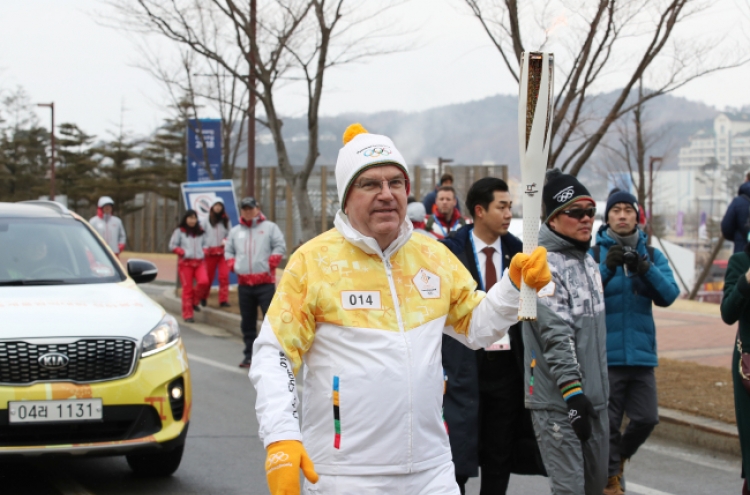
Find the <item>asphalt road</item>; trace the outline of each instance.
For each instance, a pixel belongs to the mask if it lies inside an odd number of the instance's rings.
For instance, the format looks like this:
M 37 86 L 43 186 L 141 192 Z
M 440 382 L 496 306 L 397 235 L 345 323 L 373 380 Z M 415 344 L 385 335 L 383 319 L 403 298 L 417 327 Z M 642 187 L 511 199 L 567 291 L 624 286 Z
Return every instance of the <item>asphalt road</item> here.
M 185 454 L 179 470 L 170 478 L 158 480 L 134 477 L 123 457 L 92 459 L 39 459 L 0 464 L 0 493 L 7 495 L 75 495 L 176 494 L 268 495 L 263 468 L 265 453 L 258 438 L 254 407 L 254 391 L 245 373 L 236 366 L 241 358 L 241 340 L 220 329 L 197 324 L 182 327 L 184 340 L 189 354 L 194 394 L 194 407 Z M 650 440 L 626 468 L 627 494 L 654 495 L 713 495 L 736 494 L 741 493 L 740 463 L 738 458 L 715 455 L 654 440 Z M 509 494 L 525 495 L 550 493 L 545 477 L 515 477 L 511 479 Z M 478 495 L 478 482 L 474 479 L 469 482 L 467 494 Z

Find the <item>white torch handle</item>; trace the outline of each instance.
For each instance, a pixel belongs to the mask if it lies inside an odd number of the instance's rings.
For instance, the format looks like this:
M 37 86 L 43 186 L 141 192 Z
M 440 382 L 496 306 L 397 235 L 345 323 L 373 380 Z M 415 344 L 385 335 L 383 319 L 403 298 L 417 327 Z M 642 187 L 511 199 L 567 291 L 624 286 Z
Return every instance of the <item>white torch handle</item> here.
M 539 221 L 541 213 L 541 202 L 524 194 L 523 201 L 523 252 L 530 255 L 538 245 Z M 522 281 L 520 296 L 519 317 L 520 320 L 536 320 L 537 311 L 537 295 L 535 290 L 527 285 Z M 528 208 L 537 210 L 535 216 L 533 211 L 528 216 L 526 213 Z
M 531 53 L 527 52 L 522 55 L 521 74 L 519 89 L 519 151 L 522 176 L 523 212 L 523 241 L 524 253 L 529 254 L 538 246 L 538 236 L 542 205 L 542 191 L 547 165 L 551 135 L 553 84 L 553 55 L 548 53 Z M 536 291 L 522 282 L 520 297 L 519 320 L 536 320 L 537 298 Z M 533 58 L 533 66 L 529 61 Z

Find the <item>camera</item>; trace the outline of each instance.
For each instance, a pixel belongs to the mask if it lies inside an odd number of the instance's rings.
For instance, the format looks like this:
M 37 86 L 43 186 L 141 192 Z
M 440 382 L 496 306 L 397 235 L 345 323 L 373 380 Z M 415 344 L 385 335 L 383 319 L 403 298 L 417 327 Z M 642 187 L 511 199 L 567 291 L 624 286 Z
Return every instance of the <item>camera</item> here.
M 623 246 L 623 252 L 624 250 L 623 259 L 623 264 L 631 271 L 636 271 L 638 266 L 639 258 L 638 252 L 630 246 Z

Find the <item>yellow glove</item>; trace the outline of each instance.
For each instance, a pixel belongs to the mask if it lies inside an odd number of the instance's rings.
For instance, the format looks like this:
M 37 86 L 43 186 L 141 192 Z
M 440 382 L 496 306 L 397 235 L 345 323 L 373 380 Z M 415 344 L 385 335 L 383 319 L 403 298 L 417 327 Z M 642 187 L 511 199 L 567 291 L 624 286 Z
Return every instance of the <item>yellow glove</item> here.
M 319 478 L 314 469 L 314 465 L 301 442 L 294 440 L 285 440 L 271 443 L 267 449 L 266 470 L 267 480 L 271 495 L 300 495 L 299 469 L 301 468 L 306 479 L 315 484 Z
M 530 287 L 538 291 L 549 283 L 552 277 L 547 262 L 547 250 L 542 246 L 538 247 L 529 255 L 522 253 L 518 253 L 512 258 L 509 270 L 509 276 L 516 287 L 520 289 L 521 285 L 521 278 Z

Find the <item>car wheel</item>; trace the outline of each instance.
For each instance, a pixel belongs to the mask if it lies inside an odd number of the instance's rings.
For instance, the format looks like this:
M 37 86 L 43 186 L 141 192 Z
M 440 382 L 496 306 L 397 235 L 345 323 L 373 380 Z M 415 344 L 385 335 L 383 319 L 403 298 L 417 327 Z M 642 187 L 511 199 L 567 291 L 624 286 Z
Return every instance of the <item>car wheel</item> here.
M 153 453 L 138 453 L 126 455 L 127 463 L 134 472 L 139 475 L 153 477 L 166 477 L 172 475 L 179 467 L 183 454 L 184 444 L 170 451 Z

